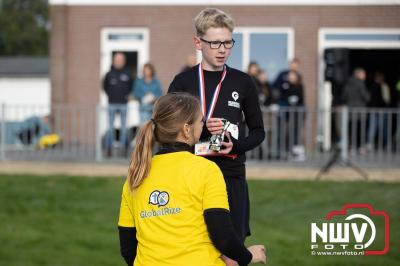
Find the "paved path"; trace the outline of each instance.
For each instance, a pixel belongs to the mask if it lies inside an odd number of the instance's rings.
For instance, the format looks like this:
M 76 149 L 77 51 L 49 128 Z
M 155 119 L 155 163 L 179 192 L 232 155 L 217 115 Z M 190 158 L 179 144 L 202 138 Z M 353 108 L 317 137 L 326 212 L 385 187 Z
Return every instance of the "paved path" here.
M 79 163 L 57 162 L 6 162 L 0 162 L 0 173 L 13 174 L 55 175 L 62 175 L 95 177 L 122 177 L 126 176 L 128 168 L 128 163 Z M 273 165 L 249 162 L 247 165 L 247 176 L 251 179 L 286 180 L 314 180 L 319 169 L 314 167 L 292 166 L 288 164 Z M 370 169 L 365 169 L 368 173 L 370 181 L 400 182 L 400 168 L 390 168 L 380 169 L 372 168 Z M 323 176 L 321 180 L 354 181 L 363 179 L 351 169 L 342 167 L 335 167 L 328 173 Z

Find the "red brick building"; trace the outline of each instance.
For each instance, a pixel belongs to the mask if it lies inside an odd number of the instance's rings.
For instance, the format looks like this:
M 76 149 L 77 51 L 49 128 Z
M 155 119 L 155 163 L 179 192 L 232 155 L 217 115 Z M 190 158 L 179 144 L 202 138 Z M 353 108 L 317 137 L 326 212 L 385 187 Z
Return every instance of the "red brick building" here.
M 155 0 L 50 0 L 50 8 L 52 25 L 50 45 L 51 49 L 51 59 L 50 66 L 53 104 L 66 103 L 93 105 L 106 102 L 101 90 L 101 79 L 110 66 L 112 53 L 116 51 L 124 51 L 128 56 L 128 63 L 136 74 L 141 72 L 141 66 L 150 60 L 156 66 L 157 74 L 165 90 L 174 76 L 182 69 L 188 54 L 194 53 L 193 37 L 194 33 L 193 19 L 198 12 L 207 6 L 214 6 L 231 14 L 235 20 L 236 28 L 234 35 L 235 43 L 229 65 L 245 70 L 249 62 L 255 60 L 267 71 L 272 80 L 280 70 L 286 69 L 288 59 L 296 57 L 301 60 L 301 71 L 304 79 L 306 99 L 306 105 L 311 108 L 329 108 L 332 96 L 329 86 L 325 86 L 324 77 L 324 51 L 329 48 L 339 48 L 349 50 L 350 67 L 361 66 L 372 72 L 378 68 L 388 73 L 389 82 L 394 82 L 400 72 L 400 6 L 397 0 L 328 0 L 322 1 L 300 0 L 251 0 L 247 1 L 229 0 L 190 1 L 176 0 L 169 1 Z
M 241 48 L 241 58 L 235 57 L 234 67 L 260 58 L 262 67 L 275 73 L 285 66 L 281 58 L 273 58 L 279 62 L 268 63 L 268 58 L 262 59 L 263 50 L 250 55 L 248 49 L 261 49 L 256 45 L 265 42 L 271 55 L 283 48 L 288 59 L 294 56 L 301 60 L 306 92 L 306 104 L 311 107 L 317 107 L 318 88 L 321 84 L 321 63 L 323 50 L 329 42 L 334 46 L 333 39 L 343 37 L 342 43 L 351 42 L 359 42 L 358 49 L 400 49 L 399 39 L 400 33 L 400 7 L 397 1 L 341 1 L 337 0 L 323 1 L 308 1 L 304 0 L 292 1 L 223 1 L 137 1 L 119 0 L 115 1 L 97 0 L 54 0 L 50 2 L 52 26 L 51 39 L 51 65 L 52 103 L 73 103 L 96 104 L 100 101 L 101 76 L 108 70 L 112 50 L 132 51 L 131 64 L 136 64 L 137 69 L 148 60 L 155 64 L 159 78 L 165 90 L 173 77 L 183 66 L 187 55 L 194 52 L 192 37 L 194 32 L 193 17 L 206 6 L 215 6 L 229 13 L 234 17 L 239 35 L 235 35 L 236 43 L 234 49 L 237 54 Z M 382 34 L 395 35 L 392 40 L 368 46 L 368 42 L 376 42 L 373 35 L 377 35 L 378 41 Z M 353 39 L 362 34 L 360 41 Z M 268 46 L 270 42 L 276 42 L 276 45 Z M 310 5 L 310 3 L 319 3 L 319 5 Z

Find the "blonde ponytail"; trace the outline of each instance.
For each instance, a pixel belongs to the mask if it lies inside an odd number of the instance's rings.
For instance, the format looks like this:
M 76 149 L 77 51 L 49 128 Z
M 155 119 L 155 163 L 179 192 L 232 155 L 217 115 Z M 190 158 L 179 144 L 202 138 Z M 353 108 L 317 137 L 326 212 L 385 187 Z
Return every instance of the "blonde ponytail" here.
M 131 191 L 138 187 L 142 183 L 144 179 L 149 173 L 151 164 L 153 147 L 155 142 L 153 125 L 153 121 L 148 121 L 140 130 L 137 137 L 136 141 L 136 145 L 134 151 L 132 155 L 127 177 L 129 186 Z
M 200 104 L 197 98 L 186 93 L 170 93 L 159 98 L 156 102 L 154 106 L 153 118 L 144 125 L 139 132 L 136 141 L 136 145 L 132 155 L 127 178 L 130 190 L 132 191 L 141 185 L 144 179 L 149 175 L 152 157 L 152 151 L 156 141 L 161 145 L 175 142 L 182 128 L 185 123 L 192 124 L 201 113 Z

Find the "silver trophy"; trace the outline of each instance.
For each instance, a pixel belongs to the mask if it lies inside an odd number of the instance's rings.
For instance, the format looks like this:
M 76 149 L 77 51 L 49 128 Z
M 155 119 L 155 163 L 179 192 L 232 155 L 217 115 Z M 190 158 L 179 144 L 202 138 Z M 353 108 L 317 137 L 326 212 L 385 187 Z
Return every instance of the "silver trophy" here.
M 223 129 L 221 133 L 216 135 L 212 135 L 210 139 L 210 142 L 209 149 L 217 152 L 221 150 L 222 143 L 224 139 L 225 133 L 230 124 L 231 123 L 227 120 L 222 118 L 221 120 L 223 124 Z

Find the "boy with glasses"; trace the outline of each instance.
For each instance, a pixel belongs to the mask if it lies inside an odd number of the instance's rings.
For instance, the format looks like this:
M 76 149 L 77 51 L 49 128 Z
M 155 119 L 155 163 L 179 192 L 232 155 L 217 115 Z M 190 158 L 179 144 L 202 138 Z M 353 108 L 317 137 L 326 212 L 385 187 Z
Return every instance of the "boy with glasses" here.
M 225 119 L 231 123 L 228 129 L 228 141 L 223 143 L 223 148 L 219 151 L 205 157 L 217 163 L 223 173 L 227 188 L 231 217 L 236 232 L 243 242 L 250 235 L 249 220 L 249 201 L 247 185 L 245 174 L 245 152 L 254 148 L 262 142 L 265 136 L 263 122 L 255 86 L 250 76 L 243 72 L 232 68 L 225 64 L 228 59 L 235 42 L 232 37 L 234 25 L 233 19 L 223 11 L 213 8 L 207 8 L 200 12 L 195 19 L 196 35 L 194 39 L 195 48 L 203 53 L 201 63 L 186 71 L 177 75 L 170 85 L 168 92 L 187 92 L 200 98 L 202 108 L 203 118 L 206 122 L 201 138 L 203 140 L 209 140 L 212 135 L 221 134 L 224 128 L 221 118 Z M 246 124 L 248 128 L 248 136 L 244 134 Z

